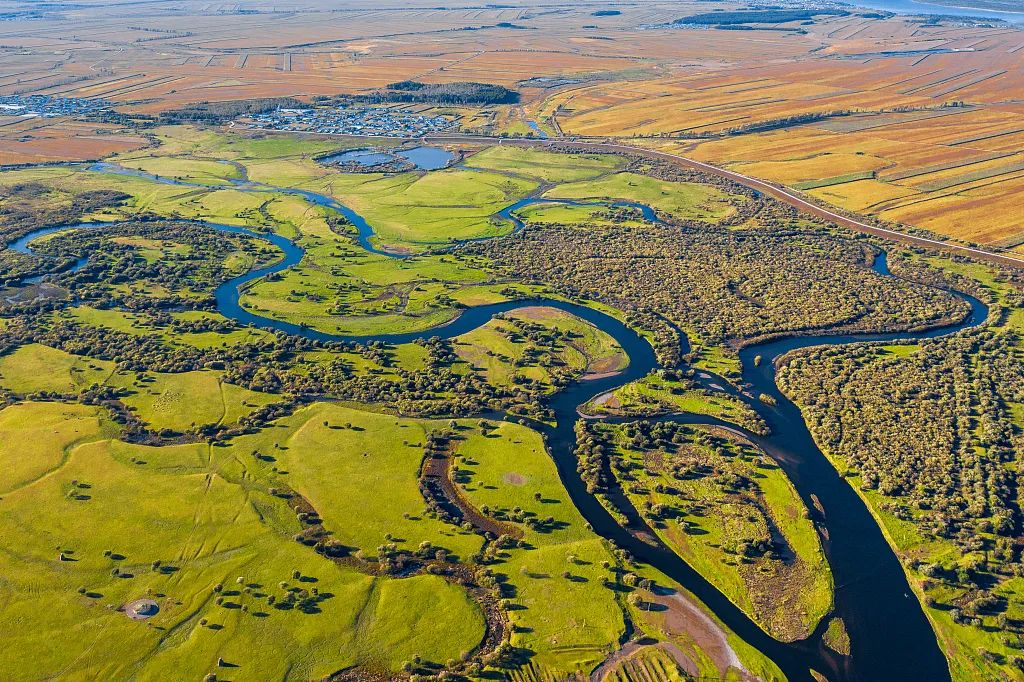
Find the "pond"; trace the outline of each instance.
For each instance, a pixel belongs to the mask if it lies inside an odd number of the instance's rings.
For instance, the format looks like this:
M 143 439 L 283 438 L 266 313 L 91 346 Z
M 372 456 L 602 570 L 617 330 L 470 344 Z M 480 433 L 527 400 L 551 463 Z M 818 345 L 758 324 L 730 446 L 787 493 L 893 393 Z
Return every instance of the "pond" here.
M 439 147 L 419 146 L 414 148 L 391 150 L 369 149 L 355 149 L 337 153 L 321 158 L 319 162 L 327 164 L 344 164 L 355 163 L 365 167 L 371 167 L 389 163 L 399 160 L 409 162 L 419 170 L 438 170 L 446 167 L 456 158 L 455 154 Z

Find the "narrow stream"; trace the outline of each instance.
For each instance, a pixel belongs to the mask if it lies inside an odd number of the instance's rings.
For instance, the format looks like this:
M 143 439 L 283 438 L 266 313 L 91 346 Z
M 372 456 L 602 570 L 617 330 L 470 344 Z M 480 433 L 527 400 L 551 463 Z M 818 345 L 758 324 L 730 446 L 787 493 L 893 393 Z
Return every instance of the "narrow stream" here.
M 538 298 L 471 307 L 448 324 L 418 332 L 365 336 L 334 335 L 252 313 L 240 305 L 241 292 L 252 282 L 300 263 L 305 251 L 281 235 L 257 233 L 242 227 L 200 222 L 213 230 L 265 240 L 283 251 L 283 259 L 226 281 L 214 291 L 219 312 L 238 323 L 323 341 L 406 343 L 429 337 L 453 338 L 480 327 L 497 314 L 539 304 L 570 312 L 602 329 L 619 343 L 630 359 L 627 369 L 616 375 L 570 385 L 549 400 L 555 415 L 555 427 L 541 427 L 559 475 L 574 504 L 596 532 L 662 572 L 691 592 L 737 635 L 772 659 L 791 681 L 810 682 L 809 666 L 836 680 L 943 682 L 951 677 L 933 631 L 906 580 L 902 567 L 867 508 L 816 446 L 797 407 L 775 385 L 775 359 L 790 351 L 804 347 L 874 341 L 913 342 L 959 331 L 982 323 L 988 315 L 987 306 L 969 295 L 951 292 L 971 305 L 971 314 L 960 323 L 920 332 L 799 336 L 749 346 L 740 351 L 744 381 L 757 393 L 770 394 L 778 403 L 773 408 L 728 388 L 766 419 L 772 434 L 765 437 L 746 434 L 769 453 L 789 475 L 808 508 L 814 509 L 812 494 L 825 510 L 819 524 L 827 530 L 825 545 L 837 587 L 835 614 L 844 619 L 853 645 L 849 660 L 829 653 L 820 641 L 825 623 L 808 640 L 787 644 L 774 640 L 714 586 L 664 545 L 651 546 L 624 529 L 586 488 L 576 469 L 574 428 L 580 407 L 594 397 L 644 377 L 658 366 L 653 348 L 643 337 L 613 317 L 582 305 Z M 251 191 L 282 191 L 303 196 L 317 204 L 339 211 L 359 230 L 359 243 L 372 252 L 399 257 L 370 247 L 373 230 L 362 217 L 329 197 L 306 191 L 253 185 L 246 180 L 238 183 Z M 523 229 L 514 212 L 533 203 L 638 207 L 648 219 L 658 219 L 650 207 L 631 202 L 599 203 L 555 201 L 528 197 L 498 213 Z M 31 243 L 40 237 L 69 229 L 96 229 L 110 223 L 85 223 L 39 229 L 8 246 L 32 255 Z M 675 415 L 661 418 L 693 424 L 726 424 L 704 415 Z M 883 253 L 872 266 L 880 276 L 891 276 Z M 729 387 L 724 380 L 704 374 L 703 384 Z M 752 359 L 760 354 L 764 360 L 756 366 Z

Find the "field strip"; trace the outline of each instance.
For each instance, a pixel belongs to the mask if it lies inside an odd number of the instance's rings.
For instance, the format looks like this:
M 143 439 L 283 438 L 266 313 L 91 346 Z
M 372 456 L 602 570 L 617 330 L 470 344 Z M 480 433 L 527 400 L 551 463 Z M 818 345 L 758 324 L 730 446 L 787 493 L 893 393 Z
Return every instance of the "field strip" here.
M 1011 135 L 1024 132 L 1024 128 L 1016 128 L 1011 130 L 971 137 L 950 142 L 946 144 L 950 146 L 955 146 L 977 142 L 1004 136 Z
M 952 87 L 941 90 L 932 94 L 933 98 L 941 97 L 966 88 L 979 84 L 1007 73 L 1006 69 L 979 77 L 962 84 L 958 84 Z
M 762 99 L 753 100 L 743 103 L 729 103 L 710 105 L 687 110 L 692 111 L 710 112 L 732 110 L 741 109 L 769 104 L 780 103 L 789 101 L 785 99 L 760 98 Z
M 1015 173 L 1024 170 L 1024 162 L 1019 162 L 993 168 L 977 171 L 949 178 L 923 183 L 915 188 L 923 192 L 941 191 L 955 187 L 961 187 L 960 191 L 964 191 L 961 186 L 982 180 L 997 178 L 1003 175 Z
M 923 78 L 934 75 L 942 71 L 942 69 L 937 69 L 922 74 L 918 74 L 889 83 L 885 83 L 866 91 L 879 91 L 905 84 L 910 82 L 919 78 Z M 917 64 L 924 59 L 932 55 L 930 53 L 925 55 L 919 60 L 912 65 L 913 66 Z
M 944 164 L 937 164 L 925 167 L 913 168 L 898 172 L 889 174 L 880 174 L 879 178 L 886 181 L 892 182 L 911 178 L 947 170 L 951 170 L 1011 156 L 1015 156 L 1018 152 L 994 152 L 983 156 Z
M 937 86 L 941 85 L 959 78 L 977 73 L 978 69 L 971 69 L 954 75 L 953 75 L 922 85 L 898 91 L 900 94 L 909 95 Z
M 971 181 L 971 187 L 956 186 L 952 191 L 926 196 L 923 192 L 893 200 L 884 210 L 895 210 L 925 203 L 934 200 L 954 196 L 969 191 L 981 189 L 1024 177 L 1024 175 L 1018 175 L 1011 173 L 1005 173 L 1010 177 L 997 176 L 993 178 L 987 178 Z M 941 193 L 944 190 L 936 190 Z M 989 182 L 982 181 L 989 180 Z

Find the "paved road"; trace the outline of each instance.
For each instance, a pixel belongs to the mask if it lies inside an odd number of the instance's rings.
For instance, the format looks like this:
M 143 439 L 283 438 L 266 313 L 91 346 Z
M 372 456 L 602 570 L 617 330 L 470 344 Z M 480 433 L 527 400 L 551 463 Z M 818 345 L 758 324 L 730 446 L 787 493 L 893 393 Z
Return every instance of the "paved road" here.
M 948 242 L 926 238 L 883 228 L 838 213 L 812 202 L 785 188 L 768 182 L 676 154 L 617 143 L 554 139 L 540 140 L 520 138 L 494 138 L 464 135 L 439 135 L 426 138 L 425 142 L 444 143 L 471 143 L 478 142 L 508 144 L 523 146 L 540 147 L 556 144 L 566 144 L 594 151 L 629 153 L 649 158 L 663 160 L 681 166 L 720 176 L 773 197 L 802 211 L 854 230 L 904 243 L 966 255 L 982 260 L 1010 267 L 1024 269 L 1024 258 Z

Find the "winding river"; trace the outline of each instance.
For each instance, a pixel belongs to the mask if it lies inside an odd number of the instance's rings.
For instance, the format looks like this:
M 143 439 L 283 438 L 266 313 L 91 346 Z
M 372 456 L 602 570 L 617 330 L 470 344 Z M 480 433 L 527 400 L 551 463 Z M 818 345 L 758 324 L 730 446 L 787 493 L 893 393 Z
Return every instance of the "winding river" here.
M 576 469 L 574 424 L 579 417 L 578 409 L 592 398 L 643 377 L 658 367 L 653 347 L 635 331 L 607 314 L 571 302 L 537 298 L 471 307 L 449 323 L 426 331 L 361 337 L 329 334 L 253 313 L 240 306 L 240 294 L 249 283 L 299 264 L 305 252 L 299 245 L 280 235 L 259 233 L 241 227 L 200 222 L 211 229 L 267 241 L 282 251 L 283 257 L 273 264 L 249 271 L 220 285 L 214 293 L 219 313 L 239 323 L 323 341 L 406 343 L 429 337 L 453 338 L 477 328 L 498 314 L 528 306 L 543 305 L 570 312 L 590 322 L 614 338 L 629 356 L 629 366 L 617 375 L 572 384 L 551 398 L 556 426 L 540 426 L 561 479 L 575 505 L 597 533 L 655 567 L 691 592 L 737 635 L 772 659 L 791 681 L 810 682 L 809 666 L 836 680 L 949 681 L 948 668 L 933 631 L 907 581 L 901 565 L 866 506 L 815 445 L 798 408 L 781 393 L 775 382 L 775 359 L 792 350 L 821 345 L 838 345 L 866 341 L 913 342 L 952 333 L 983 323 L 989 313 L 985 305 L 969 295 L 952 292 L 970 305 L 970 314 L 961 322 L 921 332 L 801 336 L 769 341 L 742 349 L 743 383 L 750 385 L 752 395 L 763 393 L 776 398 L 772 407 L 730 387 L 726 381 L 703 372 L 697 377 L 706 388 L 726 391 L 747 403 L 765 419 L 772 435 L 762 437 L 743 432 L 772 456 L 790 477 L 807 507 L 814 511 L 816 499 L 825 513 L 816 519 L 823 530 L 823 541 L 836 583 L 835 614 L 844 619 L 852 641 L 852 657 L 840 657 L 827 650 L 821 642 L 825 621 L 809 639 L 789 644 L 774 640 L 714 586 L 663 544 L 649 545 L 619 523 L 586 488 Z M 358 242 L 373 253 L 407 258 L 372 247 L 373 228 L 359 215 L 329 197 L 302 190 L 256 185 L 245 180 L 237 184 L 249 191 L 294 193 L 343 214 L 358 229 Z M 83 223 L 39 229 L 8 246 L 31 255 L 33 240 L 67 229 L 98 229 L 111 223 Z M 512 221 L 518 230 L 524 226 L 514 212 L 532 204 L 552 201 L 535 197 L 519 201 L 497 214 Z M 658 219 L 652 208 L 631 202 L 600 203 L 558 201 L 562 204 L 638 207 L 648 219 Z M 660 417 L 682 423 L 727 425 L 704 415 L 683 414 Z M 881 276 L 891 276 L 884 252 L 871 267 Z M 111 172 L 111 167 L 97 166 L 95 170 Z M 191 183 L 154 178 L 179 185 Z M 83 258 L 74 268 L 81 268 L 88 262 Z M 764 362 L 753 363 L 759 354 Z

